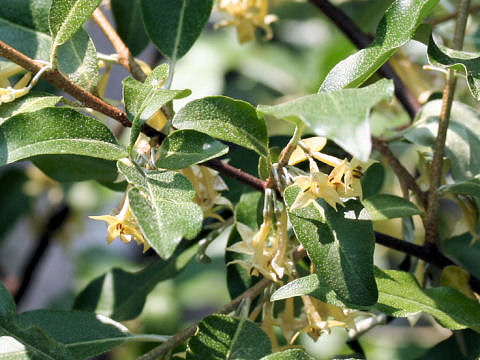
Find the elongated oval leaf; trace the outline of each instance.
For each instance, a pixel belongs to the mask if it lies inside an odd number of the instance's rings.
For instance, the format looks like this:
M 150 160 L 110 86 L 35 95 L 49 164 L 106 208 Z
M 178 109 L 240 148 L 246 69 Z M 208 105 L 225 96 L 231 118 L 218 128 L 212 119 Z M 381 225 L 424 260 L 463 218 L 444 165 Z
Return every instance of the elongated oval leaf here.
M 228 147 L 222 143 L 205 134 L 192 130 L 178 130 L 169 135 L 162 144 L 158 152 L 159 157 L 156 163 L 156 167 L 174 170 L 185 168 L 191 165 L 206 161 L 223 155 L 228 152 Z
M 198 246 L 193 246 L 167 261 L 159 260 L 154 261 L 143 269 L 135 273 L 127 272 L 119 268 L 115 268 L 93 280 L 77 297 L 75 301 L 74 308 L 106 315 L 117 321 L 124 321 L 136 318 L 142 310 L 147 296 L 159 282 L 166 280 L 175 276 L 183 270 L 197 252 Z
M 344 218 L 344 212 L 349 210 L 340 209 L 336 211 L 322 200 L 316 200 L 324 210 L 324 216 L 311 204 L 305 208 L 287 212 L 295 234 L 306 250 L 309 257 L 314 265 L 317 273 L 342 301 L 352 304 L 363 306 L 375 304 L 378 295 L 373 272 L 374 235 L 371 221 L 352 220 Z M 297 186 L 290 186 L 285 191 L 285 200 L 288 207 L 292 205 L 300 190 Z
M 379 290 L 379 294 L 378 303 L 375 308 L 392 316 L 402 317 L 422 311 L 431 314 L 439 321 L 441 325 L 450 329 L 461 329 L 471 327 L 478 327 L 480 324 L 480 305 L 454 289 L 445 287 L 438 287 L 427 289 L 422 289 L 416 280 L 413 275 L 405 272 L 392 270 L 383 270 L 376 268 L 375 272 L 375 276 Z
M 374 221 L 389 219 L 393 218 L 404 217 L 421 214 L 421 211 L 411 202 L 403 198 L 397 196 L 386 194 L 377 194 L 364 199 L 361 201 L 368 213 L 371 220 Z
M 475 53 L 455 50 L 444 47 L 437 46 L 431 35 L 430 37 L 428 47 L 428 56 L 429 62 L 433 65 L 448 69 L 452 68 L 463 73 L 467 78 L 467 82 L 471 93 L 477 101 L 480 100 L 480 53 Z
M 336 65 L 330 72 L 322 84 L 319 91 L 331 91 L 349 87 L 356 87 L 360 85 L 381 67 L 394 53 L 397 49 L 413 37 L 417 28 L 433 9 L 439 0 L 418 0 L 414 1 L 402 0 L 396 0 L 387 10 L 377 29 L 375 40 L 367 47 L 350 56 Z
M 267 334 L 263 332 L 259 326 L 247 319 L 240 319 L 224 315 L 211 315 L 200 322 L 196 335 L 191 338 L 188 343 L 187 360 L 206 360 L 241 359 L 258 360 L 271 353 L 271 344 Z
M 439 191 L 444 192 L 451 192 L 457 194 L 466 195 L 476 197 L 480 197 L 480 178 L 476 177 L 465 181 L 452 184 L 444 185 L 439 188 Z
M 0 125 L 0 165 L 6 164 L 40 155 L 70 154 L 87 156 L 109 160 L 115 160 L 126 156 L 124 149 L 117 143 L 115 138 L 106 126 L 96 120 L 81 114 L 69 108 L 45 108 L 35 112 L 22 114 L 12 117 Z
M 9 103 L 5 103 L 0 106 L 0 124 L 4 122 L 8 118 L 21 113 L 33 112 L 41 109 L 47 107 L 52 107 L 56 105 L 63 97 L 57 96 L 52 96 L 48 94 L 44 93 L 34 92 L 30 92 L 30 93 Z
M 110 0 L 110 3 L 113 16 L 115 20 L 116 30 L 131 52 L 133 56 L 136 56 L 142 52 L 149 43 L 149 39 L 144 29 L 141 12 L 141 0 Z
M 68 40 L 77 32 L 88 19 L 99 5 L 102 0 L 52 0 L 49 16 L 49 26 L 53 38 L 54 48 L 65 43 Z
M 213 4 L 213 0 L 142 0 L 141 3 L 144 24 L 148 35 L 152 41 L 164 56 L 170 59 L 173 64 L 186 53 L 192 47 L 208 20 Z
M 162 171 L 155 171 L 147 172 L 137 167 L 128 165 L 122 162 L 118 162 L 118 167 L 121 173 L 125 175 L 128 182 L 134 186 L 128 193 L 131 209 L 147 241 L 163 259 L 169 258 L 173 253 L 182 238 L 193 239 L 201 229 L 203 217 L 203 213 L 200 207 L 192 201 L 195 194 L 193 187 L 186 177 L 176 172 Z
M 296 123 L 303 122 L 317 135 L 324 136 L 332 140 L 349 152 L 363 161 L 367 161 L 371 151 L 369 116 L 370 109 L 381 100 L 390 100 L 393 95 L 393 83 L 388 80 L 381 80 L 371 85 L 360 89 L 347 89 L 310 95 L 305 96 L 285 103 L 273 106 L 259 105 L 257 111 L 263 115 L 269 115 Z
M 268 140 L 265 122 L 257 117 L 255 110 L 251 105 L 243 101 L 236 100 L 222 96 L 212 96 L 190 102 L 176 114 L 173 120 L 173 125 L 179 129 L 192 129 L 209 135 L 216 138 L 234 143 L 255 151 L 259 154 L 264 156 L 268 156 Z

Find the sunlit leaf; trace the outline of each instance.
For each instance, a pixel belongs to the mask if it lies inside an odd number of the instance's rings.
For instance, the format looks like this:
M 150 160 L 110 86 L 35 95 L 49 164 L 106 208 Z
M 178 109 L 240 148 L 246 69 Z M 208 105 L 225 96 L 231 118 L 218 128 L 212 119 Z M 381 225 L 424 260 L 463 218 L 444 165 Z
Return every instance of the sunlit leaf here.
M 397 196 L 386 194 L 378 194 L 362 199 L 362 204 L 366 209 L 371 220 L 374 221 L 417 215 L 421 214 L 421 211 L 411 202 L 403 198 Z
M 0 124 L 10 117 L 21 113 L 32 112 L 39 110 L 46 107 L 52 107 L 56 105 L 63 97 L 57 96 L 53 96 L 45 93 L 31 92 L 30 93 L 9 103 L 5 103 L 0 106 Z

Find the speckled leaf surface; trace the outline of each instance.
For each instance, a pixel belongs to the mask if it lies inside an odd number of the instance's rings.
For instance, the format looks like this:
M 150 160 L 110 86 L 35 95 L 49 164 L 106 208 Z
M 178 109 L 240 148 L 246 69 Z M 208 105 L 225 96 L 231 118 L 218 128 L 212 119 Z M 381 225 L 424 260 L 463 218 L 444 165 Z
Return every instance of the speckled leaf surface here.
M 461 329 L 469 327 L 478 327 L 480 324 L 480 305 L 476 302 L 454 289 L 446 287 L 438 287 L 427 289 L 422 289 L 413 275 L 405 272 L 392 270 L 383 270 L 375 268 L 375 276 L 379 290 L 378 304 L 374 306 L 378 310 L 395 317 L 403 317 L 423 311 L 430 314 L 436 318 L 442 326 L 452 329 Z
M 452 68 L 462 73 L 466 76 L 468 85 L 471 93 L 477 101 L 480 100 L 480 53 L 475 53 L 450 49 L 446 47 L 438 47 L 432 37 L 430 37 L 428 45 L 428 60 L 432 65 L 447 69 Z
M 172 63 L 186 54 L 196 41 L 207 22 L 213 5 L 213 0 L 141 0 L 144 25 L 146 29 L 148 36 L 163 55 L 170 59 Z
M 271 344 L 269 338 L 258 325 L 247 319 L 240 319 L 224 315 L 211 315 L 201 321 L 198 327 L 197 333 L 189 340 L 186 359 L 189 360 L 258 360 L 271 353 Z
M 67 350 L 65 346 L 47 335 L 39 327 L 22 326 L 17 322 L 16 309 L 15 304 L 11 296 L 2 283 L 0 283 L 0 339 L 4 340 L 0 342 L 2 354 L 11 352 L 11 349 L 18 349 L 20 342 L 20 347 L 28 351 L 28 357 L 23 357 L 19 359 L 59 360 L 69 360 L 74 359 L 73 355 Z M 10 359 L 18 359 L 18 357 L 10 357 Z
M 249 103 L 222 96 L 212 96 L 192 101 L 189 103 L 176 114 L 173 120 L 173 126 L 179 129 L 192 129 L 209 135 L 216 138 L 234 143 L 255 151 L 259 154 L 264 156 L 268 156 L 268 140 L 265 122 L 257 117 L 255 110 Z
M 319 89 L 319 92 L 338 90 L 344 88 L 358 87 L 374 73 L 394 54 L 397 49 L 403 45 L 413 37 L 417 28 L 430 13 L 440 0 L 396 0 L 386 11 L 378 26 L 374 41 L 366 48 L 361 50 L 338 63 L 329 73 Z
M 68 40 L 77 32 L 88 19 L 99 5 L 102 0 L 52 0 L 49 15 L 49 25 L 53 40 L 54 47 L 64 44 Z
M 179 274 L 190 262 L 197 252 L 198 245 L 194 245 L 168 260 L 156 260 L 141 270 L 136 272 L 128 272 L 120 268 L 115 268 L 91 281 L 80 293 L 75 300 L 74 307 L 76 309 L 98 313 L 108 316 L 117 321 L 124 321 L 131 320 L 139 316 L 145 304 L 146 298 L 159 282 L 172 278 Z
M 443 193 L 449 192 L 456 194 L 465 195 L 476 197 L 480 197 L 480 178 L 476 177 L 475 178 L 469 179 L 465 181 L 452 184 L 444 185 L 439 188 L 439 191 Z
M 158 152 L 159 157 L 156 163 L 156 167 L 174 170 L 180 169 L 224 155 L 228 152 L 228 146 L 220 142 L 205 134 L 192 130 L 179 130 L 170 134 L 163 142 Z
M 203 217 L 203 213 L 200 207 L 192 201 L 195 194 L 193 187 L 186 177 L 177 172 L 167 171 L 145 171 L 138 167 L 128 165 L 122 162 L 118 162 L 119 171 L 125 176 L 128 182 L 134 186 L 128 193 L 131 208 L 147 241 L 163 259 L 170 258 L 183 236 L 189 240 L 196 236 L 201 229 Z
M 375 242 L 373 229 L 371 221 L 347 219 L 343 213 L 354 210 L 338 206 L 338 212 L 322 200 L 318 199 L 317 201 L 323 209 L 323 215 L 311 204 L 305 208 L 287 212 L 296 236 L 302 244 L 315 267 L 317 273 L 342 301 L 361 306 L 367 306 L 375 303 L 378 295 L 373 272 L 373 255 Z M 290 186 L 285 191 L 284 198 L 288 208 L 292 205 L 300 190 L 297 186 Z
M 371 149 L 369 114 L 372 107 L 383 100 L 389 101 L 392 97 L 394 88 L 392 82 L 388 80 L 381 80 L 371 85 L 358 89 L 346 89 L 304 96 L 282 104 L 272 106 L 260 105 L 257 109 L 258 113 L 264 116 L 269 115 L 295 123 L 303 122 L 317 135 L 326 137 L 334 141 L 348 152 L 364 161 L 368 159 Z
M 116 30 L 131 52 L 133 56 L 136 56 L 142 52 L 149 43 L 149 39 L 145 31 L 142 20 L 141 9 L 141 0 L 110 0 L 112 14 L 115 20 Z
M 40 155 L 70 154 L 87 156 L 109 160 L 115 160 L 126 156 L 124 149 L 118 144 L 114 136 L 106 126 L 94 119 L 81 114 L 72 109 L 66 108 L 45 108 L 35 112 L 16 115 L 3 122 L 0 126 L 0 164 L 6 164 Z
M 71 311 L 51 310 L 35 310 L 20 314 L 16 323 L 23 327 L 36 326 L 42 329 L 45 334 L 65 346 L 73 356 L 74 359 L 83 360 L 109 351 L 135 338 L 123 325 L 112 320 L 104 316 L 89 312 L 79 311 L 75 310 Z M 26 359 L 29 359 L 28 354 Z
M 289 349 L 287 350 L 271 354 L 260 359 L 262 360 L 313 360 L 315 359 L 302 349 Z
M 48 22 L 48 14 L 52 0 L 0 0 L 0 39 L 31 58 L 50 62 L 50 56 L 52 44 L 52 39 L 49 33 Z M 83 29 L 79 29 L 72 38 L 58 49 L 58 68 L 73 81 L 90 91 L 94 89 L 98 81 L 98 71 L 96 49 L 88 35 Z
M 364 199 L 361 201 L 363 205 L 368 213 L 370 220 L 375 221 L 417 215 L 423 213 L 413 203 L 403 198 L 397 196 L 386 194 L 377 194 Z
M 48 94 L 44 93 L 34 92 L 30 92 L 30 93 L 9 103 L 5 103 L 0 105 L 0 124 L 2 123 L 10 117 L 18 114 L 23 113 L 33 112 L 41 109 L 47 107 L 52 107 L 56 105 L 62 98 L 61 96 L 52 96 Z
M 451 173 L 454 180 L 458 182 L 470 179 L 480 173 L 480 157 L 475 154 L 480 154 L 480 127 L 478 126 L 480 119 L 480 115 L 478 111 L 472 107 L 459 102 L 454 101 L 452 107 L 449 126 L 447 133 L 445 148 L 446 155 L 450 161 Z M 412 126 L 407 130 L 403 134 L 406 139 L 415 144 L 434 148 L 433 147 L 437 133 L 438 127 L 439 116 L 442 104 L 442 100 L 433 100 L 424 105 Z

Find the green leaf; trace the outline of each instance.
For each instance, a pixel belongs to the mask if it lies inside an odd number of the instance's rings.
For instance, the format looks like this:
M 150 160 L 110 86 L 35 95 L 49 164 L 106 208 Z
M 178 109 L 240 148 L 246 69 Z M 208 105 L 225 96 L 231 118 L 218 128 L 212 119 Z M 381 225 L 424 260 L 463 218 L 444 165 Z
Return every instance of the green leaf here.
M 124 326 L 104 316 L 82 311 L 35 310 L 20 314 L 17 321 L 21 327 L 26 327 L 35 326 L 41 328 L 46 335 L 54 339 L 65 346 L 71 353 L 74 359 L 83 360 L 106 352 L 136 338 Z M 31 357 L 26 356 L 27 359 Z
M 471 235 L 472 234 L 467 233 L 462 235 L 449 238 L 442 241 L 442 252 L 460 266 L 467 270 L 471 274 L 476 277 L 480 277 L 480 263 L 478 260 L 480 256 L 480 242 L 474 240 Z
M 466 76 L 468 85 L 471 93 L 477 101 L 480 100 L 480 53 L 474 53 L 450 49 L 445 47 L 440 47 L 436 45 L 432 36 L 430 36 L 427 53 L 429 61 L 432 65 L 447 69 L 454 69 L 462 73 Z
M 21 218 L 31 207 L 32 203 L 31 200 L 24 191 L 24 186 L 28 179 L 28 178 L 21 169 L 12 167 L 4 169 L 0 174 L 0 189 L 8 189 L 8 191 L 0 191 L 0 212 L 2 215 L 0 218 L 0 244 L 4 236 Z
M 397 317 L 403 317 L 423 311 L 430 314 L 436 318 L 442 326 L 455 330 L 474 327 L 480 326 L 480 305 L 475 301 L 468 298 L 456 290 L 448 287 L 438 287 L 427 289 L 422 289 L 413 275 L 405 272 L 392 270 L 383 270 L 376 268 L 375 275 L 379 292 L 378 303 L 375 308 L 389 315 Z
M 364 199 L 361 201 L 368 213 L 371 220 L 376 221 L 394 218 L 405 217 L 414 215 L 418 215 L 422 213 L 413 203 L 403 198 L 397 196 L 386 194 L 377 194 Z
M 212 96 L 192 101 L 189 103 L 176 114 L 173 120 L 173 126 L 179 129 L 192 129 L 222 140 L 231 142 L 255 151 L 259 154 L 264 156 L 268 156 L 268 139 L 266 126 L 264 121 L 258 118 L 254 108 L 246 102 L 222 96 Z
M 301 349 L 289 349 L 284 351 L 271 354 L 260 359 L 263 360 L 313 360 L 315 359 L 303 350 Z
M 33 112 L 41 109 L 47 107 L 52 107 L 56 105 L 62 98 L 61 96 L 51 96 L 45 93 L 34 92 L 30 92 L 30 93 L 9 103 L 4 103 L 0 105 L 0 124 L 1 124 L 10 117 L 22 113 Z
M 382 187 L 385 180 L 385 170 L 381 163 L 375 162 L 370 166 L 364 174 L 361 179 L 363 197 L 366 198 L 379 193 Z
M 141 0 L 144 25 L 148 35 L 152 41 L 162 54 L 168 58 L 173 63 L 187 53 L 201 33 L 209 18 L 213 4 L 213 0 Z
M 179 130 L 170 134 L 163 142 L 158 152 L 159 159 L 156 162 L 156 167 L 174 170 L 182 169 L 194 164 L 200 163 L 226 154 L 228 151 L 228 146 L 220 142 L 205 134 L 200 133 L 194 130 Z
M 480 157 L 474 155 L 480 153 L 480 128 L 478 124 L 480 120 L 480 115 L 477 110 L 464 104 L 454 101 L 452 107 L 449 126 L 447 133 L 445 148 L 446 155 L 450 161 L 452 177 L 456 182 L 468 180 L 480 173 Z M 411 142 L 418 145 L 431 147 L 433 148 L 437 134 L 439 117 L 442 104 L 442 100 L 434 100 L 427 103 L 418 114 L 414 123 L 409 129 L 404 132 L 404 137 Z
M 468 180 L 452 184 L 444 185 L 439 188 L 440 193 L 450 192 L 455 194 L 472 196 L 475 197 L 480 197 L 480 178 L 476 177 Z
M 202 228 L 203 213 L 200 207 L 192 201 L 195 194 L 193 187 L 186 177 L 176 172 L 166 171 L 145 171 L 138 167 L 127 165 L 121 161 L 117 163 L 119 170 L 134 187 L 128 193 L 131 209 L 147 241 L 163 259 L 169 258 L 183 237 L 190 239 L 194 238 Z
M 68 108 L 45 108 L 35 112 L 20 114 L 10 118 L 0 125 L 0 165 L 6 164 L 40 155 L 49 155 L 64 154 L 81 155 L 109 160 L 113 160 L 125 157 L 125 150 L 117 143 L 115 138 L 108 128 L 98 121 Z
M 194 245 L 168 260 L 169 261 L 157 260 L 136 273 L 127 272 L 119 268 L 115 268 L 93 280 L 87 286 L 77 297 L 75 301 L 74 308 L 106 315 L 117 321 L 122 321 L 131 320 L 137 317 L 141 312 L 145 303 L 147 295 L 152 291 L 159 282 L 172 278 L 181 272 L 189 263 L 196 253 L 198 246 Z
M 397 49 L 403 45 L 413 37 L 417 28 L 430 13 L 439 0 L 425 0 L 409 1 L 397 0 L 386 11 L 378 26 L 375 39 L 367 48 L 361 50 L 338 63 L 330 72 L 320 87 L 319 92 L 326 91 L 332 91 L 344 88 L 352 88 L 357 87 L 367 80 L 374 73 L 394 54 Z
M 28 352 L 29 358 L 33 359 L 52 360 L 69 360 L 74 358 L 64 345 L 47 336 L 42 330 L 37 327 L 23 327 L 17 324 L 15 305 L 11 296 L 1 282 L 0 284 L 0 340 L 5 336 L 10 337 L 21 343 Z M 8 346 L 13 347 L 15 342 L 9 342 Z M 2 353 L 4 352 L 2 345 Z
M 130 139 L 130 146 L 133 146 L 141 131 L 142 125 L 160 109 L 164 105 L 173 100 L 185 97 L 191 94 L 191 90 L 168 90 L 162 89 L 162 85 L 168 73 L 168 64 L 162 64 L 156 68 L 149 74 L 144 83 L 142 83 L 132 78 L 126 78 L 123 82 L 123 97 L 127 113 L 132 122 L 132 127 Z
M 116 28 L 117 32 L 130 50 L 133 56 L 139 55 L 149 43 L 149 39 L 144 29 L 141 13 L 141 0 L 110 0 L 110 3 L 113 16 L 115 20 Z
M 48 21 L 48 14 L 52 0 L 0 0 L 0 39 L 21 52 L 34 59 L 46 61 L 50 61 L 50 56 L 52 44 L 52 39 L 49 34 Z M 93 91 L 98 81 L 98 71 L 96 49 L 84 29 L 80 29 L 72 38 L 59 48 L 59 69 L 72 80 L 89 91 Z
M 421 358 L 421 360 L 445 360 L 456 359 L 460 360 L 477 359 L 480 357 L 480 349 L 479 345 L 480 341 L 480 334 L 467 328 L 466 330 L 456 332 L 449 337 L 428 350 Z
M 90 17 L 95 9 L 99 6 L 101 0 L 52 0 L 49 16 L 49 25 L 53 40 L 53 50 L 54 52 L 56 47 L 65 43 L 75 34 Z
M 350 206 L 336 210 L 319 198 L 318 203 L 323 209 L 324 214 L 320 213 L 312 203 L 306 208 L 288 212 L 289 218 L 296 236 L 302 244 L 315 267 L 317 273 L 342 301 L 351 304 L 366 306 L 374 304 L 378 295 L 373 272 L 373 254 L 375 242 L 373 229 L 370 221 L 353 220 L 345 218 L 344 213 L 353 211 Z M 285 190 L 284 199 L 289 209 L 300 190 L 297 186 L 290 186 Z
M 118 172 L 115 161 L 96 158 L 89 156 L 62 154 L 44 155 L 35 156 L 30 159 L 37 167 L 47 175 L 57 181 L 62 182 L 74 182 L 90 180 L 95 180 L 103 182 L 114 182 L 118 176 Z
M 369 116 L 370 109 L 381 100 L 391 100 L 394 90 L 392 81 L 384 79 L 364 88 L 356 89 L 346 89 L 309 95 L 281 104 L 272 106 L 260 105 L 256 110 L 263 115 L 271 115 L 297 124 L 303 122 L 317 135 L 324 136 L 332 140 L 356 157 L 363 161 L 367 161 L 371 151 Z
M 186 360 L 222 360 L 220 359 L 241 360 L 245 359 L 252 360 L 257 360 L 271 353 L 271 344 L 269 338 L 258 325 L 247 319 L 240 319 L 224 315 L 211 315 L 201 321 L 199 325 L 196 335 L 191 338 L 188 343 L 187 355 Z

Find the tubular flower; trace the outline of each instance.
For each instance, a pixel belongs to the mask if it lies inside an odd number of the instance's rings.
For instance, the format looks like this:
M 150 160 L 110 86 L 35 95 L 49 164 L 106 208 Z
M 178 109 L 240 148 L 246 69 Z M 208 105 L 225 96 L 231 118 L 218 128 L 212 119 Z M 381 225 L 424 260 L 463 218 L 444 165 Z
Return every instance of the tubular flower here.
M 237 30 L 238 39 L 240 43 L 246 43 L 255 39 L 255 32 L 256 28 L 262 28 L 265 32 L 265 40 L 271 39 L 273 35 L 270 24 L 278 19 L 276 16 L 268 13 L 268 9 L 269 5 L 268 0 L 219 0 L 218 9 L 227 13 L 232 17 L 232 19 L 223 21 L 217 24 L 216 28 L 224 26 L 235 26 Z
M 310 137 L 312 138 L 302 139 L 302 141 L 309 150 L 313 152 L 318 152 L 322 150 L 325 146 L 328 140 L 324 137 Z M 307 156 L 304 150 L 299 146 L 297 146 L 290 156 L 288 163 L 290 165 L 295 165 L 306 160 L 307 160 Z
M 218 174 L 218 172 L 203 166 L 193 165 L 180 171 L 181 173 L 187 177 L 194 187 L 195 193 L 194 202 L 198 204 L 202 209 L 205 217 L 213 217 L 223 222 L 225 220 L 222 217 L 215 213 L 213 209 L 215 205 L 221 205 L 229 207 L 233 207 L 232 206 L 229 200 L 221 196 L 220 191 L 229 190 L 222 178 Z
M 150 247 L 143 235 L 134 216 L 131 211 L 128 198 L 125 198 L 123 205 L 118 214 L 114 215 L 90 216 L 91 219 L 105 221 L 108 225 L 108 234 L 106 239 L 108 244 L 112 243 L 115 238 L 120 237 L 120 240 L 125 243 L 129 243 L 133 240 L 144 247 L 143 252 L 146 252 Z
M 14 101 L 16 99 L 25 95 L 30 91 L 30 87 L 27 86 L 31 78 L 31 73 L 29 72 L 24 75 L 15 85 L 12 89 L 9 83 L 5 78 L 2 82 L 2 86 L 7 84 L 7 87 L 0 88 L 0 104 Z
M 363 195 L 362 191 L 361 180 L 364 172 L 376 161 L 370 160 L 367 162 L 363 162 L 354 157 L 349 163 L 345 158 L 338 166 L 336 166 L 332 171 L 328 177 L 328 181 L 334 186 L 341 197 L 359 197 L 361 200 Z M 342 176 L 344 181 L 343 183 L 341 182 Z

